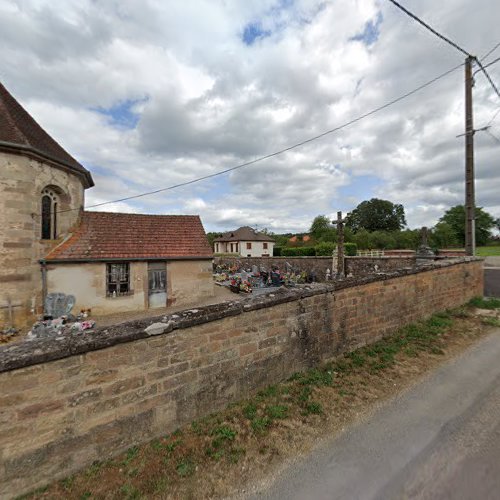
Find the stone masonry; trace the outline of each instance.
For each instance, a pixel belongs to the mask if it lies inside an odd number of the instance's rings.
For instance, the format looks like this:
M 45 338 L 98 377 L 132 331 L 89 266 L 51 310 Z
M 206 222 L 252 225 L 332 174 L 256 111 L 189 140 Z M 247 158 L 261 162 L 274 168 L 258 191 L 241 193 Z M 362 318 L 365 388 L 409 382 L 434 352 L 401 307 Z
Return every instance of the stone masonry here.
M 54 246 L 63 240 L 41 240 L 41 193 L 44 188 L 55 186 L 60 189 L 60 210 L 71 210 L 58 214 L 59 233 L 64 236 L 78 221 L 79 209 L 83 207 L 84 199 L 84 191 L 81 180 L 77 175 L 55 168 L 47 163 L 27 157 L 0 152 L 0 225 L 2 229 L 0 233 L 0 328 L 10 326 L 11 319 L 15 326 L 22 326 L 31 321 L 42 309 L 42 281 L 39 260 Z
M 0 373 L 0 498 L 10 498 L 76 471 L 97 459 L 102 460 L 137 444 L 172 431 L 183 424 L 217 410 L 266 386 L 283 380 L 296 371 L 307 368 L 390 334 L 407 324 L 429 316 L 434 312 L 457 306 L 482 293 L 483 279 L 482 263 L 478 258 L 432 264 L 420 269 L 406 269 L 386 275 L 347 280 L 330 285 L 276 291 L 274 295 L 251 298 L 238 302 L 228 302 L 145 321 L 131 322 L 85 335 L 75 335 L 59 340 L 40 340 L 0 348 Z

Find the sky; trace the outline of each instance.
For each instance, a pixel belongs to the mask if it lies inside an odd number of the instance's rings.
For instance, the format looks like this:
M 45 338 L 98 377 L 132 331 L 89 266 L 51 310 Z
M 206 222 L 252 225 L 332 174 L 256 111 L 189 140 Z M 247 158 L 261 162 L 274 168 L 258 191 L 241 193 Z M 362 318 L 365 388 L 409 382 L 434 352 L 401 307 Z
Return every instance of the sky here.
M 0 0 L 0 80 L 31 114 L 61 145 L 91 171 L 96 186 L 86 191 L 86 206 L 94 205 L 185 182 L 226 169 L 285 148 L 332 129 L 406 93 L 465 61 L 463 55 L 410 19 L 387 0 L 185 0 Z M 338 209 L 347 212 L 364 200 L 376 197 L 404 204 L 409 227 L 433 226 L 446 209 L 464 201 L 464 137 L 455 137 L 464 132 L 464 69 L 460 68 L 438 82 L 370 117 L 288 152 L 214 178 L 142 198 L 108 204 L 98 210 L 168 214 L 199 214 L 207 231 L 227 231 L 245 225 L 277 232 L 306 232 L 315 216 L 321 214 L 334 218 Z M 404 0 L 404 5 L 475 56 L 482 57 L 499 42 L 500 3 L 492 0 Z M 476 133 L 476 204 L 500 218 L 500 112 L 488 132 Z M 500 99 L 482 75 L 477 73 L 474 88 L 474 127 L 487 125 L 500 108 Z M 500 87 L 500 62 L 488 69 Z M 486 61 L 500 56 L 500 46 Z

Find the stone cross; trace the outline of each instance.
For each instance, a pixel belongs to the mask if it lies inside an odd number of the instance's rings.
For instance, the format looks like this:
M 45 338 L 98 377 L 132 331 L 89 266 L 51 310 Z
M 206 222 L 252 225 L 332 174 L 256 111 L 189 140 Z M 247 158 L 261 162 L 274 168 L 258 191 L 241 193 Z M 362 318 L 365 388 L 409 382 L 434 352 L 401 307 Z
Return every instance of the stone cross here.
M 421 260 L 424 259 L 430 259 L 434 257 L 434 253 L 428 244 L 428 237 L 429 233 L 427 227 L 422 227 L 421 232 L 421 243 L 417 249 L 416 254 L 417 259 L 417 263 L 422 263 Z
M 332 221 L 332 223 L 337 225 L 337 277 L 342 279 L 345 275 L 345 271 L 344 248 L 344 224 L 346 221 L 346 219 L 342 219 L 342 212 L 338 210 L 337 215 L 337 219 Z
M 424 246 L 428 247 L 428 228 L 426 227 L 422 227 L 421 232 L 421 245 Z

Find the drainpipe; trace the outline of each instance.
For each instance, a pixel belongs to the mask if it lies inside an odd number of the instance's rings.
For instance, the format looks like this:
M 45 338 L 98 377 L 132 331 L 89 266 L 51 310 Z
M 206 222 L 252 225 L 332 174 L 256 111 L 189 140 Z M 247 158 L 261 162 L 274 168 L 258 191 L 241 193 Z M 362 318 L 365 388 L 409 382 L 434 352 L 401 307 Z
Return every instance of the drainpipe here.
M 42 299 L 43 315 L 45 316 L 46 312 L 46 308 L 45 304 L 47 295 L 47 265 L 45 260 L 41 260 L 40 262 L 41 266 L 42 282 Z

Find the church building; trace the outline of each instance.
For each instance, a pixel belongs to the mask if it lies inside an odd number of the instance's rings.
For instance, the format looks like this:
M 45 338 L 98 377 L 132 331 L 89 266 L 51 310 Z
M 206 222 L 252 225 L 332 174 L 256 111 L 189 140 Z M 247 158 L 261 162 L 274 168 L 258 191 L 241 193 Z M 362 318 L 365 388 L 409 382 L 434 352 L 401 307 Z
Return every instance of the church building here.
M 91 308 L 95 314 L 104 314 L 193 302 L 200 298 L 214 295 L 211 274 L 212 252 L 199 217 L 158 215 L 122 214 L 84 211 L 84 191 L 94 186 L 91 173 L 49 136 L 0 82 L 0 330 L 11 326 L 20 327 L 28 325 L 43 313 L 45 296 L 49 293 L 62 293 L 75 295 L 75 311 Z

